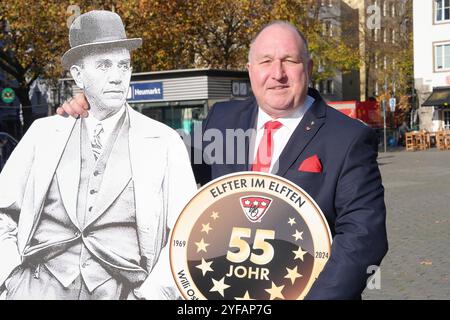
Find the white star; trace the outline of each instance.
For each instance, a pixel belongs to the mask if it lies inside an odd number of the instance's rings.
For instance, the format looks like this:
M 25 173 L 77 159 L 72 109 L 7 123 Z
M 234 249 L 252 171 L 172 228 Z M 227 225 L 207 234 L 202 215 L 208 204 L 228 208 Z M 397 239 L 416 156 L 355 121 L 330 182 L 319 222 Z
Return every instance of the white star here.
M 272 286 L 270 289 L 266 289 L 264 290 L 270 294 L 270 300 L 274 300 L 277 298 L 284 299 L 284 297 L 281 291 L 283 290 L 284 286 L 285 285 L 277 287 L 274 282 L 272 282 Z
M 205 232 L 205 233 L 209 234 L 209 231 L 213 229 L 210 227 L 210 223 L 206 224 L 202 224 L 202 228 L 201 232 Z
M 259 202 L 258 204 L 258 201 L 254 201 L 253 204 L 254 206 L 258 206 Z
M 213 218 L 215 220 L 219 218 L 219 216 L 218 212 L 214 211 L 213 212 L 211 216 L 211 218 Z
M 216 292 L 220 293 L 224 298 L 224 290 L 230 287 L 230 286 L 224 283 L 225 276 L 222 279 L 218 281 L 212 278 L 213 283 L 213 287 L 211 288 L 210 292 Z
M 293 285 L 297 278 L 299 278 L 303 276 L 297 272 L 297 265 L 296 267 L 292 269 L 286 268 L 287 272 L 288 272 L 286 276 L 284 278 L 290 279 Z
M 292 252 L 296 255 L 295 256 L 294 260 L 299 259 L 302 261 L 304 261 L 304 255 L 309 252 L 305 251 L 304 252 L 300 246 L 299 246 L 298 250 L 296 251 L 294 251 Z
M 291 235 L 295 238 L 295 242 L 296 241 L 300 240 L 298 239 L 303 240 L 303 232 L 299 232 L 297 229 L 294 235 Z
M 202 270 L 203 276 L 209 271 L 213 272 L 213 268 L 212 270 L 211 265 L 213 262 L 214 261 L 208 262 L 207 263 L 203 257 L 202 259 L 202 263 L 200 264 L 195 267 L 201 270 Z
M 201 251 L 207 252 L 207 251 L 206 247 L 210 245 L 210 244 L 204 242 L 204 241 L 203 237 L 200 242 L 195 242 L 195 244 L 197 247 L 197 253 Z
M 295 224 L 296 224 L 295 218 L 289 218 L 289 220 L 288 224 L 292 225 L 291 226 L 291 227 Z
M 252 299 L 250 296 L 248 291 L 247 290 L 243 297 L 235 297 L 235 300 L 254 300 L 256 299 Z

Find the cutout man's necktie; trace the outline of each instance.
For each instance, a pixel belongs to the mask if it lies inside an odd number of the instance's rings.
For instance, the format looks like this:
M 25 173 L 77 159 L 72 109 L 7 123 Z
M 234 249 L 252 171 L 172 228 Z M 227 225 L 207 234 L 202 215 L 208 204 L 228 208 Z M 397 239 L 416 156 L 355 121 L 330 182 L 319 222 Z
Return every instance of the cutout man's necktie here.
M 102 134 L 104 131 L 103 127 L 101 123 L 98 123 L 95 128 L 94 133 L 93 141 L 91 143 L 92 148 L 95 159 L 97 162 L 97 160 L 100 156 L 102 152 L 102 148 L 103 148 L 101 137 L 102 139 Z

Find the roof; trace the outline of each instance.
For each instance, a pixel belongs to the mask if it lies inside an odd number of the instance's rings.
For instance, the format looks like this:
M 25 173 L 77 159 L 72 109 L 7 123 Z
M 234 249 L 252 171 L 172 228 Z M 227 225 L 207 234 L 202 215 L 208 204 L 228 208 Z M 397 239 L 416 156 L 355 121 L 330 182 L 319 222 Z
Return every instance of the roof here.
M 422 105 L 423 106 L 433 106 L 437 107 L 442 106 L 450 106 L 450 87 L 434 87 L 432 93 L 428 98 Z

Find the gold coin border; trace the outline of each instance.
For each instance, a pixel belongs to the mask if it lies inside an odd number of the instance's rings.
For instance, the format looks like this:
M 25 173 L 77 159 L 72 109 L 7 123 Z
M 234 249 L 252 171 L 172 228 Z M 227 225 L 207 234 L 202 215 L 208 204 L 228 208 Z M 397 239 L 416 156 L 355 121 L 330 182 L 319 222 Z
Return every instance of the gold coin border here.
M 175 224 L 171 234 L 169 246 L 170 250 L 169 254 L 171 271 L 177 286 L 184 299 L 206 299 L 192 280 L 187 262 L 187 245 L 184 247 L 174 247 L 174 239 L 188 241 L 192 228 L 203 213 L 207 206 L 201 210 L 197 210 L 193 209 L 194 202 L 199 203 L 209 203 L 220 200 L 231 193 L 226 191 L 225 195 L 220 195 L 215 198 L 212 197 L 211 192 L 206 192 L 230 180 L 255 178 L 275 181 L 279 183 L 287 184 L 290 188 L 304 198 L 306 206 L 300 210 L 289 203 L 306 223 L 312 236 L 315 252 L 319 251 L 326 253 L 330 256 L 331 252 L 332 237 L 331 232 L 323 212 L 311 196 L 301 188 L 290 181 L 282 177 L 266 173 L 258 172 L 240 172 L 226 175 L 216 179 L 201 187 L 196 194 L 186 205 L 179 216 Z M 302 293 L 298 296 L 297 300 L 303 299 L 324 267 L 328 259 L 317 259 L 313 252 L 314 264 L 313 269 L 309 280 Z M 256 189 L 257 188 L 239 188 L 239 192 L 263 192 L 281 198 L 280 194 L 266 188 Z M 184 283 L 185 287 L 179 282 L 177 275 L 179 271 L 175 270 L 175 267 L 185 271 L 188 282 Z M 208 201 L 203 198 L 214 198 Z M 326 237 L 323 239 L 324 233 Z

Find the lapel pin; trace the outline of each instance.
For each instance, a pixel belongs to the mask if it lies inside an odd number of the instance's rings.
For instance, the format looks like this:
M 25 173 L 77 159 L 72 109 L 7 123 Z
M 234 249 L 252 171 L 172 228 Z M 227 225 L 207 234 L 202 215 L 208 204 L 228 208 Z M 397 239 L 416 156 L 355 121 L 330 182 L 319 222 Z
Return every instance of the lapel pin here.
M 315 123 L 313 120 L 311 123 L 311 125 L 312 127 Z
M 306 128 L 307 131 L 310 131 L 311 129 L 308 125 Z

